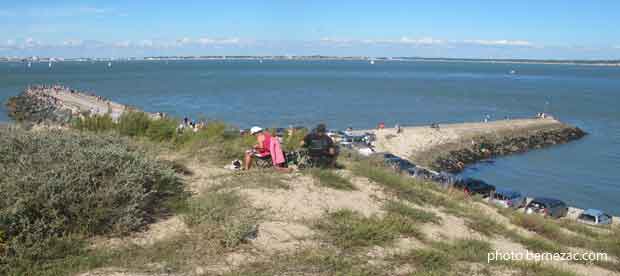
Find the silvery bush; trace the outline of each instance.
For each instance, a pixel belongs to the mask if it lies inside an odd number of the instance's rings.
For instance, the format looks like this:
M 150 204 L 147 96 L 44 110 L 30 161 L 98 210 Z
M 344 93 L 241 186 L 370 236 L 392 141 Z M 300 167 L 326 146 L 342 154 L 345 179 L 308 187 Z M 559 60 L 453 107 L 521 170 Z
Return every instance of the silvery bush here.
M 183 193 L 183 185 L 169 166 L 147 157 L 145 153 L 127 140 L 115 136 L 53 131 L 29 132 L 21 130 L 0 130 L 0 229 L 3 233 L 6 247 L 4 256 L 33 259 L 53 258 L 68 252 L 73 240 L 98 234 L 124 234 L 144 227 L 169 200 L 180 197 Z

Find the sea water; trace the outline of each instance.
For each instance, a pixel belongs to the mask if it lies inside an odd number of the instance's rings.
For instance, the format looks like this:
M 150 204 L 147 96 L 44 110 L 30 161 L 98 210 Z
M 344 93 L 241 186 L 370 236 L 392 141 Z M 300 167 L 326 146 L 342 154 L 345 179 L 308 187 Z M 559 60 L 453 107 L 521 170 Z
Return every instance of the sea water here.
M 447 123 L 482 121 L 488 113 L 492 119 L 531 117 L 538 112 L 548 112 L 565 122 L 578 126 L 591 134 L 580 141 L 498 159 L 491 163 L 483 163 L 471 166 L 462 174 L 483 179 L 499 187 L 515 188 L 529 196 L 543 196 L 559 198 L 574 206 L 585 208 L 599 208 L 620 216 L 620 67 L 530 64 L 468 63 L 464 62 L 417 62 L 377 61 L 374 65 L 360 61 L 242 61 L 221 60 L 217 61 L 145 61 L 115 62 L 113 67 L 108 67 L 106 62 L 58 62 L 51 69 L 44 63 L 33 63 L 30 69 L 26 63 L 0 63 L 0 101 L 17 94 L 29 84 L 44 84 L 59 83 L 81 90 L 88 90 L 122 103 L 133 105 L 148 111 L 161 111 L 180 117 L 220 119 L 240 127 L 259 125 L 266 127 L 297 125 L 311 126 L 322 121 L 330 128 L 374 128 L 379 121 L 391 125 L 427 125 L 432 122 Z M 0 111 L 0 121 L 8 121 L 4 107 Z

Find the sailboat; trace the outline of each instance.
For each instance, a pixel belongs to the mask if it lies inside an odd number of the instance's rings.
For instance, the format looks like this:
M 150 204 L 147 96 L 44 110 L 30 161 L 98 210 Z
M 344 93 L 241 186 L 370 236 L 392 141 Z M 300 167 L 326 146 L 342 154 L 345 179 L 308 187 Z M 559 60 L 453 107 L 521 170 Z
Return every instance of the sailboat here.
M 516 71 L 514 70 L 512 70 L 508 73 L 512 74 L 516 74 Z
M 32 64 L 31 62 L 28 62 L 27 65 L 28 68 L 31 68 Z
M 373 65 L 375 64 L 375 62 L 373 58 L 371 61 L 370 59 L 370 64 Z
M 52 63 L 51 60 L 48 64 L 48 68 L 52 68 Z
M 112 63 L 110 62 L 108 62 L 107 67 L 110 68 L 112 67 Z

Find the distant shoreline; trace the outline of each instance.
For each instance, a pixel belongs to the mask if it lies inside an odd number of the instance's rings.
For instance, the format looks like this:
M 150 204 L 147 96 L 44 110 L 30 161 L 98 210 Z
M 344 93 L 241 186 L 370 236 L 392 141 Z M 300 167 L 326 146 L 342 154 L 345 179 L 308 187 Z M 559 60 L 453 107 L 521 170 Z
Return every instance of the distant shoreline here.
M 612 67 L 620 67 L 620 60 L 548 60 L 526 59 L 480 59 L 458 58 L 433 58 L 411 57 L 379 57 L 357 56 L 156 56 L 152 57 L 108 58 L 54 58 L 50 57 L 30 58 L 14 58 L 0 57 L 0 62 L 104 62 L 117 61 L 121 62 L 140 61 L 220 61 L 224 60 L 241 61 L 346 61 L 387 62 L 411 62 L 476 63 L 515 64 L 534 64 L 557 65 L 607 66 Z

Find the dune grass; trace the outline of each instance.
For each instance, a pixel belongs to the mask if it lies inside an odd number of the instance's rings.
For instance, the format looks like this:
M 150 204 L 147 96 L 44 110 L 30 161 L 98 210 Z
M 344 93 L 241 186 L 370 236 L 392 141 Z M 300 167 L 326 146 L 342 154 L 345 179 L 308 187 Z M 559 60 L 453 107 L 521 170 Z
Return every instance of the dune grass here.
M 439 190 L 433 183 L 424 182 L 413 178 L 394 173 L 394 171 L 387 168 L 380 163 L 372 160 L 361 160 L 353 165 L 353 170 L 354 174 L 365 177 L 382 186 L 389 192 L 394 194 L 399 198 L 421 206 L 433 206 L 449 208 L 458 208 L 459 204 L 455 201 L 450 199 Z
M 353 185 L 349 179 L 345 178 L 337 173 L 331 170 L 314 168 L 312 169 L 306 170 L 312 177 L 315 183 L 321 186 L 339 190 L 344 190 L 349 191 L 356 190 L 355 186 Z
M 415 266 L 416 272 L 412 275 L 457 275 L 461 274 L 457 265 L 459 262 L 482 263 L 487 261 L 487 253 L 492 251 L 489 243 L 481 240 L 460 239 L 452 242 L 433 242 L 429 248 L 425 248 L 413 249 L 406 253 L 396 255 L 390 258 L 391 261 L 400 264 L 409 264 Z
M 258 221 L 260 217 L 258 211 L 250 206 L 240 195 L 233 191 L 227 191 L 225 192 L 209 192 L 204 195 L 191 198 L 188 202 L 187 212 L 183 216 L 184 220 L 188 226 L 204 234 L 203 238 L 210 240 L 219 241 L 224 248 L 233 248 L 242 243 L 247 241 L 252 235 L 256 235 Z
M 389 268 L 378 265 L 372 265 L 368 263 L 366 258 L 353 255 L 345 255 L 333 249 L 325 248 L 320 249 L 307 249 L 297 250 L 291 253 L 284 253 L 276 254 L 263 261 L 246 264 L 230 272 L 223 274 L 227 276 L 249 276 L 292 275 L 354 275 L 364 276 L 389 275 Z
M 366 217 L 359 213 L 346 209 L 327 214 L 316 222 L 314 226 L 316 229 L 323 233 L 322 237 L 331 243 L 345 250 L 352 250 L 374 245 L 382 245 L 392 241 L 400 235 L 422 237 L 416 223 L 401 216 L 386 216 L 382 218 L 376 216 Z
M 387 212 L 403 216 L 412 220 L 416 222 L 423 223 L 431 223 L 438 224 L 441 222 L 441 218 L 434 213 L 410 206 L 402 202 L 394 200 L 390 200 L 385 203 L 383 207 Z

